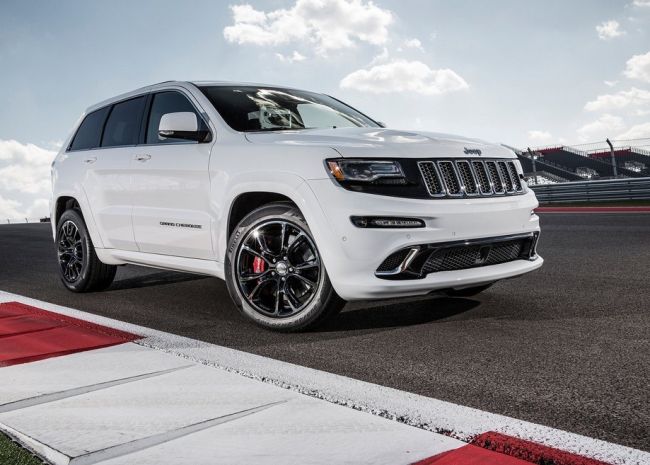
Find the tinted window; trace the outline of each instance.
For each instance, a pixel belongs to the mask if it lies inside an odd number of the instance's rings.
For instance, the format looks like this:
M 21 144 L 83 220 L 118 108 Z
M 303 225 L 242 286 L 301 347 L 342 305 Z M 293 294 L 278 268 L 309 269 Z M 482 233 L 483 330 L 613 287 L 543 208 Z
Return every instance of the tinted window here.
M 110 107 L 106 107 L 88 114 L 84 119 L 78 129 L 69 150 L 84 150 L 98 147 L 99 145 L 103 126 Z
M 138 144 L 138 139 L 143 111 L 146 98 L 143 96 L 115 104 L 107 120 L 102 139 L 102 147 L 133 145 Z
M 349 106 L 327 95 L 282 88 L 267 88 L 247 86 L 205 86 L 200 88 L 229 126 L 238 131 L 254 131 L 293 130 L 313 128 L 368 127 L 378 127 L 377 123 Z
M 146 139 L 146 144 L 151 144 L 177 142 L 189 142 L 185 139 L 165 138 L 160 138 L 158 134 L 159 124 L 163 115 L 168 113 L 183 112 L 191 112 L 196 114 L 199 125 L 199 129 L 205 129 L 201 116 L 196 111 L 194 107 L 185 96 L 177 92 L 162 92 L 154 95 L 149 118 Z

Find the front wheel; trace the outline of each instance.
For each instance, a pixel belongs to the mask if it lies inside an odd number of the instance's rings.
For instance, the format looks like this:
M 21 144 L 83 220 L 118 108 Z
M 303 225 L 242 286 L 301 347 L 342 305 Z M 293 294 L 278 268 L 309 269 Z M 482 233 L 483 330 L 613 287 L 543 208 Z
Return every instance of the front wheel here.
M 229 241 L 225 265 L 227 287 L 233 300 L 243 315 L 257 324 L 269 329 L 281 331 L 297 331 L 315 328 L 340 311 L 345 303 L 334 291 L 309 228 L 298 209 L 287 203 L 275 203 L 258 208 L 243 219 L 233 232 Z

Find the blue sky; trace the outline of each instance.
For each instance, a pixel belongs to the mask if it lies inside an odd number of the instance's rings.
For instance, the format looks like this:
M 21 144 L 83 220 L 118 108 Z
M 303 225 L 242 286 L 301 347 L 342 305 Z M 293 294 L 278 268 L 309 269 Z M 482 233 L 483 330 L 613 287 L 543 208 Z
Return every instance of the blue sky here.
M 395 128 L 430 130 L 463 134 L 522 147 L 562 142 L 579 143 L 610 137 L 650 137 L 650 0 L 604 1 L 494 1 L 288 0 L 227 2 L 113 1 L 104 3 L 81 1 L 2 1 L 0 11 L 0 217 L 46 214 L 48 159 L 84 109 L 95 102 L 146 84 L 171 79 L 241 80 L 281 84 L 330 93 Z

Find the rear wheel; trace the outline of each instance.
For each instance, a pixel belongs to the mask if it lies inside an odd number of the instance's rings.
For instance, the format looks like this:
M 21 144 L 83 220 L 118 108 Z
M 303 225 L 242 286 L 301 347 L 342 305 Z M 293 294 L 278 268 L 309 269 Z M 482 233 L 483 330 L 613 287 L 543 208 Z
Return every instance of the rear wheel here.
M 255 323 L 269 329 L 283 331 L 298 331 L 314 328 L 340 311 L 345 303 L 334 291 L 309 228 L 298 209 L 290 204 L 276 203 L 258 208 L 242 220 L 231 236 L 226 259 L 226 280 L 231 297 L 243 314 Z
M 63 212 L 57 224 L 56 234 L 57 256 L 61 280 L 68 289 L 74 292 L 85 292 L 102 290 L 111 285 L 116 272 L 116 266 L 103 264 L 98 258 L 83 219 L 79 211 L 73 209 Z

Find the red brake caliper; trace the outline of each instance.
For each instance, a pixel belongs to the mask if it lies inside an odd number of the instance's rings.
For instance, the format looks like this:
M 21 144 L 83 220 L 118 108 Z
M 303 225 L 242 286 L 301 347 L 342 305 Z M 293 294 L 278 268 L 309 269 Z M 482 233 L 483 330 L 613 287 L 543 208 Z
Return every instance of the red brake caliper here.
M 259 274 L 264 272 L 265 268 L 265 261 L 261 258 L 256 256 L 253 261 L 253 271 L 255 274 Z

